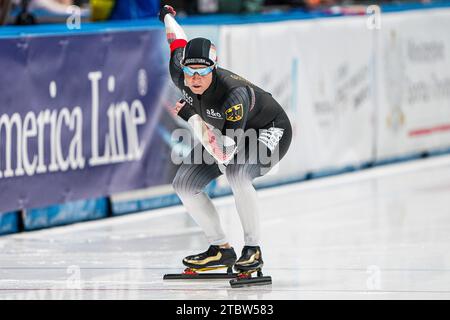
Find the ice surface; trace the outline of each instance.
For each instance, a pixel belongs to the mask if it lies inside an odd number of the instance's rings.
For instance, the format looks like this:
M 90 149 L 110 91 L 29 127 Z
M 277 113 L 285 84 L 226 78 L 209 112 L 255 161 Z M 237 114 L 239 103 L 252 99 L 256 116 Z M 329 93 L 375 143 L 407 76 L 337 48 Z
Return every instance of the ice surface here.
M 200 230 L 180 206 L 92 222 L 45 230 L 8 236 L 0 238 L 0 299 L 348 299 L 450 299 L 450 157 L 446 156 L 376 168 L 369 170 L 258 191 L 262 204 L 264 273 L 273 277 L 273 286 L 230 288 L 228 280 L 200 281 L 162 281 L 163 274 L 182 271 L 181 259 L 186 255 L 205 250 L 208 245 Z M 215 199 L 225 228 L 238 254 L 243 244 L 242 232 L 232 197 Z

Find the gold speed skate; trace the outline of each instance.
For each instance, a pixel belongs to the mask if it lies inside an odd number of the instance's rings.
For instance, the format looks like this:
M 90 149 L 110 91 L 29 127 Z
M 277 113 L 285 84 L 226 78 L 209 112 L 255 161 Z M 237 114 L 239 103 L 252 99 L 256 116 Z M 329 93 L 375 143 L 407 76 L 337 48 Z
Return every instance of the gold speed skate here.
M 237 277 L 237 273 L 233 273 L 232 268 L 237 258 L 233 248 L 220 248 L 219 246 L 211 245 L 207 251 L 194 255 L 187 256 L 182 262 L 187 267 L 181 274 L 166 274 L 163 278 L 164 280 L 187 279 L 228 279 Z M 220 269 L 226 269 L 226 273 L 212 273 L 208 271 L 218 270 Z
M 237 262 L 235 263 L 234 268 L 238 273 L 235 279 L 230 280 L 230 285 L 234 288 L 246 286 L 257 285 L 267 285 L 272 284 L 272 278 L 269 276 L 264 276 L 262 272 L 263 262 L 260 246 L 244 246 L 241 256 Z M 256 272 L 256 276 L 252 275 Z

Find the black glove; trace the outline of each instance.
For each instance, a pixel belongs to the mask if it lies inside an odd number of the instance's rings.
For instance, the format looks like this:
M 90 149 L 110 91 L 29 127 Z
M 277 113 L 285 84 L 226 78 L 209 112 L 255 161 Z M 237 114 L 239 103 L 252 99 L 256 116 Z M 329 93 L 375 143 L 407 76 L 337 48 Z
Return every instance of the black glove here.
M 193 108 L 188 105 L 184 99 L 181 99 L 180 98 L 179 103 L 185 103 L 183 107 L 178 111 L 177 115 L 180 116 L 183 120 L 188 121 L 190 117 L 196 114 L 196 113 Z
M 176 12 L 172 6 L 166 5 L 160 10 L 160 11 L 158 16 L 160 21 L 164 23 L 164 18 L 166 14 L 172 14 L 174 17 L 176 14 Z

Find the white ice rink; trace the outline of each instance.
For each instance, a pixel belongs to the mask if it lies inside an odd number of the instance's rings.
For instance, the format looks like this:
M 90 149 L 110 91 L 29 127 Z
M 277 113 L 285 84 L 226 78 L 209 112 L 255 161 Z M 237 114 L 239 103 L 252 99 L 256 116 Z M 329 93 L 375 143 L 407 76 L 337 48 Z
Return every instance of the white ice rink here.
M 450 155 L 394 165 L 258 191 L 262 204 L 264 272 L 273 277 L 273 285 L 232 289 L 227 280 L 201 281 L 162 281 L 163 274 L 182 271 L 181 259 L 186 255 L 205 250 L 208 246 L 203 235 L 180 206 L 52 229 L 14 235 L 0 238 L 0 299 L 450 299 Z M 242 246 L 242 234 L 232 197 L 213 200 L 218 206 L 226 229 L 238 254 Z

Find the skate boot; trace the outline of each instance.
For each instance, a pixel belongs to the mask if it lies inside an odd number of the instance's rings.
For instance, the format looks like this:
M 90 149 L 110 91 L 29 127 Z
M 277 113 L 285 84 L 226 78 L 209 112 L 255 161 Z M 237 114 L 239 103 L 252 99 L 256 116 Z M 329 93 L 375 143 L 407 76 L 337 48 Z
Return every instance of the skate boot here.
M 215 245 L 211 245 L 207 251 L 198 254 L 185 257 L 182 262 L 187 267 L 182 274 L 168 274 L 164 275 L 164 280 L 175 279 L 225 279 L 234 278 L 238 275 L 232 271 L 233 264 L 236 262 L 236 254 L 233 248 L 221 248 Z M 218 270 L 219 269 L 227 269 L 227 273 L 206 273 L 206 271 Z
M 250 285 L 264 285 L 271 284 L 272 280 L 270 276 L 263 276 L 262 269 L 264 262 L 263 262 L 261 250 L 259 246 L 244 246 L 241 256 L 237 262 L 235 263 L 234 268 L 238 273 L 236 279 L 230 280 L 231 287 L 240 287 Z M 256 272 L 257 276 L 252 278 L 252 274 Z

